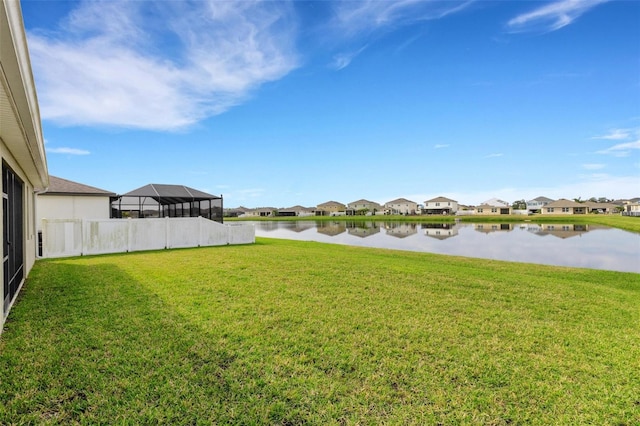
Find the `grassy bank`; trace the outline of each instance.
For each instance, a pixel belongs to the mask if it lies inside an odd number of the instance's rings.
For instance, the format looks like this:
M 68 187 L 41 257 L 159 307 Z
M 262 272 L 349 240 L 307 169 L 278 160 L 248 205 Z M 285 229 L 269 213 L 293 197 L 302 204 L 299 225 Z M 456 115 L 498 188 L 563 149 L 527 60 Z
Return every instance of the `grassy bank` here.
M 426 254 L 259 238 L 255 245 L 165 251 L 38 261 L 18 302 L 11 313 L 0 341 L 0 424 L 138 423 L 203 424 L 600 424 L 633 425 L 640 421 L 640 274 L 623 273 L 511 263 Z
M 376 221 L 380 222 L 391 221 L 397 221 L 431 223 L 454 223 L 457 219 L 464 222 L 485 223 L 519 223 L 523 222 L 546 223 L 589 224 L 598 224 L 626 230 L 631 232 L 640 233 L 640 217 L 634 217 L 615 215 L 590 214 L 586 215 L 534 215 L 530 216 L 516 215 L 482 216 L 442 216 L 438 215 L 428 216 L 410 216 L 392 215 L 370 216 L 336 216 L 332 217 L 324 216 L 296 217 L 272 217 L 250 218 L 225 218 L 225 221 L 306 221 Z

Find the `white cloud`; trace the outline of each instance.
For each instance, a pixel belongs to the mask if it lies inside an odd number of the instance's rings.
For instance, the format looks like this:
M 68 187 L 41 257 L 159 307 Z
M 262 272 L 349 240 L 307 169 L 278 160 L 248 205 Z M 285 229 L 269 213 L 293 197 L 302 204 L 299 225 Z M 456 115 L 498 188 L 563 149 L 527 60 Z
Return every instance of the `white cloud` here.
M 409 25 L 416 22 L 439 19 L 462 10 L 476 0 L 434 0 L 430 1 L 418 0 L 396 0 L 392 1 L 370 0 L 362 1 L 341 1 L 333 3 L 333 13 L 334 19 L 327 25 L 326 32 L 329 38 L 339 40 L 341 44 L 353 40 L 368 40 L 381 34 L 388 30 Z M 349 65 L 356 56 L 362 52 L 364 48 L 359 48 L 335 55 L 330 67 L 340 70 Z M 397 48 L 401 50 L 419 37 L 414 35 Z
M 60 154 L 77 155 L 89 155 L 90 153 L 89 151 L 80 149 L 64 147 L 56 148 L 48 148 L 47 146 L 46 151 L 48 153 Z
M 614 129 L 605 135 L 592 137 L 592 139 L 617 140 L 623 140 L 627 139 L 631 137 L 631 129 Z
M 607 166 L 604 164 L 597 164 L 593 163 L 591 164 L 583 164 L 582 167 L 587 170 L 599 170 L 604 168 Z
M 367 46 L 366 45 L 361 48 L 351 52 L 340 53 L 335 55 L 332 62 L 331 67 L 336 70 L 340 70 L 350 65 L 353 59 L 365 50 Z
M 598 154 L 602 154 L 611 155 L 618 157 L 626 157 L 630 155 L 632 151 L 636 149 L 640 149 L 640 140 L 635 141 L 617 144 L 613 146 L 603 150 L 597 151 Z
M 450 146 L 449 144 L 436 144 L 435 146 L 434 144 L 434 149 L 441 149 L 446 148 Z
M 502 157 L 503 155 L 503 153 L 493 153 L 488 155 L 487 155 L 483 158 L 493 158 Z
M 564 27 L 570 24 L 576 19 L 589 10 L 594 7 L 610 0 L 561 0 L 555 2 L 549 3 L 532 11 L 517 16 L 509 21 L 507 25 L 513 32 L 536 31 L 554 31 Z
M 29 33 L 29 45 L 43 119 L 70 125 L 93 125 L 116 126 L 157 130 L 172 130 L 188 126 L 206 117 L 221 113 L 245 100 L 251 91 L 263 83 L 281 78 L 297 66 L 293 43 L 296 27 L 292 19 L 292 7 L 289 3 L 252 1 L 232 2 L 205 1 L 187 2 L 124 2 L 110 1 L 83 2 L 68 18 L 64 33 L 55 34 Z
M 428 2 L 421 0 L 400 0 L 392 1 L 366 0 L 364 1 L 345 1 L 336 3 L 334 24 L 347 35 L 353 35 L 370 32 L 378 29 L 390 26 L 405 25 L 416 21 L 440 19 L 448 15 L 462 10 L 474 1 L 437 0 Z

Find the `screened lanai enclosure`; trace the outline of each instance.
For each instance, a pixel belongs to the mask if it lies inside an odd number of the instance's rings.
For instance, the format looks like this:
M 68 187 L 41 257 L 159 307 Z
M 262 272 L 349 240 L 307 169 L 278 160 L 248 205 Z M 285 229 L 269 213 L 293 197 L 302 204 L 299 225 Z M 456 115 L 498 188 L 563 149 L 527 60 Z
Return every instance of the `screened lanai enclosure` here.
M 223 198 L 181 185 L 157 184 L 149 184 L 117 197 L 111 204 L 111 218 L 150 218 L 173 217 L 201 217 L 223 223 Z

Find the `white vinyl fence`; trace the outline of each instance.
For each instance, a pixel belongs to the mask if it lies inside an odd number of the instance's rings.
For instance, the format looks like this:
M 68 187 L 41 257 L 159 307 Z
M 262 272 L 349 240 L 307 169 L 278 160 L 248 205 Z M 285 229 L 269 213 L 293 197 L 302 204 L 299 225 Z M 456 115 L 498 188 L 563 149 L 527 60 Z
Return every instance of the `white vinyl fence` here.
M 255 242 L 255 226 L 248 224 L 223 224 L 200 217 L 194 218 L 119 219 L 55 219 L 51 220 L 43 219 L 42 226 L 42 257 L 46 258 L 128 252 L 135 251 L 237 244 L 249 244 Z

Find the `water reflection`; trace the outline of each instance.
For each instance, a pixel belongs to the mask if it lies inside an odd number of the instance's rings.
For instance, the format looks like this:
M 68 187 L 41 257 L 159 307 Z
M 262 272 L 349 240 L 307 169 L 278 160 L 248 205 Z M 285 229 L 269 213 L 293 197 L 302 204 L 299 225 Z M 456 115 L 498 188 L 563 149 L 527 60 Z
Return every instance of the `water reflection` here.
M 512 223 L 430 223 L 367 221 L 305 221 L 271 222 L 254 222 L 257 236 L 315 241 L 351 245 L 427 252 L 502 260 L 634 272 L 640 272 L 640 235 L 599 225 Z

